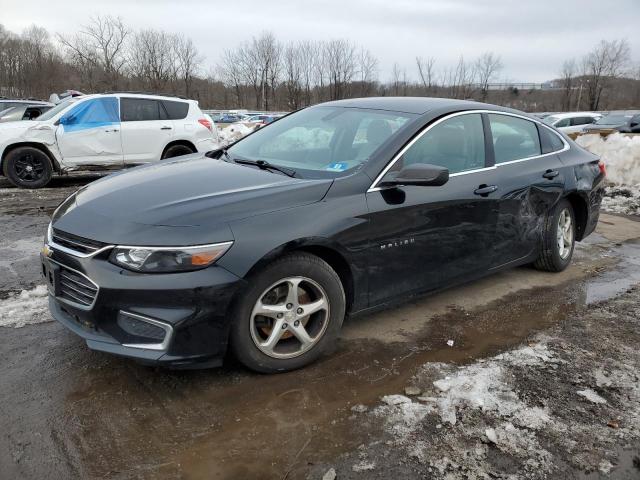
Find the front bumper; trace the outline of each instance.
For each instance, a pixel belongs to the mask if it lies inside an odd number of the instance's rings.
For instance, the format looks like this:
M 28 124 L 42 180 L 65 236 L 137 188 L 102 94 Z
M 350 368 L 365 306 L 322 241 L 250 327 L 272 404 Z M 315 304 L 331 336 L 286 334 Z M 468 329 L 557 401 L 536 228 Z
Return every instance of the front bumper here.
M 55 319 L 85 340 L 89 348 L 135 359 L 143 363 L 169 366 L 177 368 L 198 364 L 202 366 L 219 366 L 226 351 L 230 320 L 228 313 L 231 300 L 244 281 L 223 268 L 215 265 L 199 271 L 164 274 L 142 274 L 129 271 L 108 262 L 108 251 L 92 257 L 80 258 L 54 249 L 41 255 L 42 270 L 49 287 L 49 309 Z

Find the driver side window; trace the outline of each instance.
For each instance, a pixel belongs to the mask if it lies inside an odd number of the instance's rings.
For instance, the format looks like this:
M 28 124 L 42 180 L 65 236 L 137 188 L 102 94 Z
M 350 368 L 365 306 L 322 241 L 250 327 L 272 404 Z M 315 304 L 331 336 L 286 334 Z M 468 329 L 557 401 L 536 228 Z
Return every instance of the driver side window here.
M 485 150 L 484 133 L 481 114 L 463 114 L 446 120 L 433 127 L 419 138 L 402 156 L 392 170 L 399 170 L 405 166 L 418 163 L 429 164 L 446 167 L 450 174 L 479 169 L 485 167 Z

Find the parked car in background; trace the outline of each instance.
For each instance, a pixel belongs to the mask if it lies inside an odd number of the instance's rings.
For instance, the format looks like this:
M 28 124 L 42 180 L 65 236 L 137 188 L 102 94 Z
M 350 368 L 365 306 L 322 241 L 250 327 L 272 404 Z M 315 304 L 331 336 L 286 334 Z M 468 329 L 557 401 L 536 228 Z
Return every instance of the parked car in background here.
M 618 127 L 615 129 L 622 133 L 640 133 L 640 114 L 637 114 L 630 117 L 626 124 Z
M 19 107 L 27 105 L 31 105 L 35 106 L 39 105 L 44 106 L 51 106 L 53 103 L 31 99 L 14 99 L 0 98 L 0 111 L 3 111 L 9 108 L 15 107 Z
M 238 122 L 243 120 L 243 116 L 235 114 L 222 114 L 217 117 L 214 120 L 215 123 L 233 123 Z
M 333 348 L 345 318 L 526 263 L 550 272 L 560 272 L 570 264 L 575 244 L 595 229 L 604 188 L 605 166 L 593 155 L 537 119 L 514 110 L 481 103 L 437 98 L 384 97 L 335 101 L 297 111 L 225 148 L 203 154 L 188 162 L 170 161 L 97 180 L 68 198 L 53 215 L 42 256 L 42 270 L 50 291 L 49 308 L 54 318 L 87 341 L 88 347 L 152 364 L 182 367 L 192 364 L 219 366 L 229 348 L 244 365 L 259 372 L 281 372 L 305 366 Z
M 593 124 L 599 120 L 603 115 L 599 113 L 587 112 L 571 112 L 567 113 L 559 113 L 547 116 L 543 120 L 546 124 L 554 127 L 566 134 L 582 132 L 585 126 Z
M 245 120 L 244 121 L 248 123 L 257 124 L 263 126 L 270 123 L 276 119 L 276 117 L 269 115 L 259 114 L 261 115 L 257 115 L 251 116 Z
M 32 122 L 11 122 L 0 124 L 0 166 L 5 176 L 17 187 L 38 188 L 47 184 L 54 173 L 61 173 L 72 170 L 99 170 L 116 169 L 153 162 L 172 157 L 211 150 L 217 145 L 213 136 L 213 125 L 201 111 L 196 101 L 173 97 L 126 93 L 112 93 L 72 97 L 50 109 Z
M 25 120 L 34 120 L 53 107 L 53 104 L 44 105 L 40 104 L 33 105 L 33 104 L 26 103 L 21 105 L 8 108 L 4 110 L 0 111 L 0 123 Z
M 604 116 L 592 125 L 588 125 L 583 130 L 584 133 L 609 133 L 613 131 L 616 131 L 620 128 L 627 128 L 631 122 L 631 120 L 639 114 L 639 111 L 618 111 L 616 112 L 611 112 L 607 115 Z

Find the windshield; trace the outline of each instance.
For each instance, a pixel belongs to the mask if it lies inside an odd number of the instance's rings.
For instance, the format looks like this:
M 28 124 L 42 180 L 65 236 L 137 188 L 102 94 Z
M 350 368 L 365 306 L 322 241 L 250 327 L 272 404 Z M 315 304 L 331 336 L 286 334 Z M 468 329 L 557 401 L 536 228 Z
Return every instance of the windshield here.
M 35 120 L 40 121 L 45 121 L 49 120 L 65 109 L 77 100 L 76 98 L 69 98 L 44 113 Z
M 622 115 L 610 115 L 603 117 L 594 123 L 597 125 L 599 124 L 610 125 L 625 124 L 631 117 L 629 114 L 628 116 Z
M 252 134 L 231 147 L 228 152 L 234 160 L 263 160 L 275 165 L 292 169 L 306 177 L 317 178 L 329 178 L 339 176 L 365 163 L 380 145 L 411 119 L 416 117 L 412 114 L 379 110 L 333 107 L 315 107 L 305 109 L 287 116 Z
M 553 126 L 554 122 L 560 118 L 556 116 L 548 116 L 543 119 L 543 123 Z
M 15 110 L 18 108 L 16 107 L 12 107 L 2 110 L 2 106 L 0 104 L 0 118 L 7 116 Z

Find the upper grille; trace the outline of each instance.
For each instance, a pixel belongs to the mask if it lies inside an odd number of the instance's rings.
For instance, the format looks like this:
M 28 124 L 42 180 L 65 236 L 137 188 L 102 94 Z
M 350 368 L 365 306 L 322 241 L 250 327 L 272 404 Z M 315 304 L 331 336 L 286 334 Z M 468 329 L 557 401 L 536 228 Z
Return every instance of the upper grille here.
M 52 239 L 54 243 L 66 248 L 77 252 L 84 255 L 88 255 L 95 252 L 107 244 L 93 240 L 92 240 L 81 237 L 55 229 L 53 229 L 52 235 Z
M 98 287 L 92 281 L 76 272 L 60 265 L 60 297 L 74 303 L 87 307 L 92 307 L 98 292 Z

